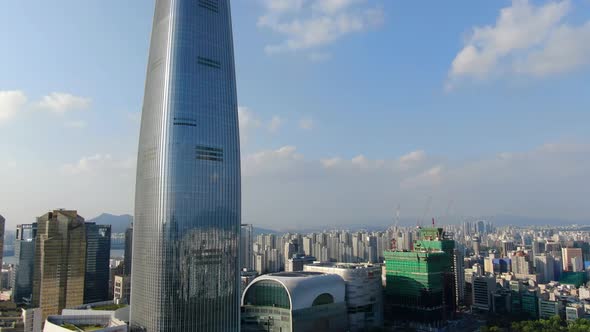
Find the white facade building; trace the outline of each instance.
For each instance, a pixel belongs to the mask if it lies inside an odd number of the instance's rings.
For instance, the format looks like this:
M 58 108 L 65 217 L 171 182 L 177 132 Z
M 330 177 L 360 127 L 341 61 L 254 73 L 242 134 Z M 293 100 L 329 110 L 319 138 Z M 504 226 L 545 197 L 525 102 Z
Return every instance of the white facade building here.
M 361 331 L 373 327 L 381 327 L 383 323 L 383 308 L 381 266 L 369 264 L 339 263 L 317 263 L 303 266 L 304 271 L 315 272 L 320 272 L 339 275 L 345 281 L 346 287 L 346 298 L 348 313 L 349 327 L 350 331 Z

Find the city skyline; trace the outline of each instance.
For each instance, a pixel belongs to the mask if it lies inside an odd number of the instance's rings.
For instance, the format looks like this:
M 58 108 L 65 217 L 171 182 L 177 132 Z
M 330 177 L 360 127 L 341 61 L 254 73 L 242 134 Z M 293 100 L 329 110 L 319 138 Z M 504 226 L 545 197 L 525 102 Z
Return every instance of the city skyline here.
M 476 5 L 463 0 L 454 7 L 443 4 L 373 1 L 233 1 L 239 98 L 243 148 L 243 221 L 283 229 L 292 224 L 308 226 L 320 223 L 345 226 L 359 221 L 391 219 L 398 203 L 404 216 L 422 216 L 429 196 L 433 197 L 429 215 L 486 215 L 503 214 L 583 220 L 590 218 L 584 199 L 589 194 L 590 138 L 587 132 L 589 97 L 584 93 L 590 52 L 581 41 L 588 39 L 590 3 L 567 1 L 502 1 Z M 32 223 L 38 214 L 49 209 L 74 207 L 90 218 L 103 212 L 132 214 L 139 116 L 153 1 L 117 4 L 118 12 L 112 13 L 113 1 L 82 3 L 67 1 L 58 9 L 38 1 L 0 4 L 3 37 L 14 51 L 0 54 L 0 147 L 5 153 L 0 165 L 0 205 L 9 230 L 20 224 Z M 314 38 L 303 38 L 312 30 Z

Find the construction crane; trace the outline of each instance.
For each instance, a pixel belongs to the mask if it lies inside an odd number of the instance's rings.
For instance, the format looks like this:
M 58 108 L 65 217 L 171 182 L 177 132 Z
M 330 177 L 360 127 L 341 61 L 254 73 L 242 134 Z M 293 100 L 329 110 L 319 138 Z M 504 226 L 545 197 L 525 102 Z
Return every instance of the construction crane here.
M 418 221 L 417 228 L 421 227 L 422 223 L 426 217 L 430 210 L 430 208 L 432 200 L 432 196 L 428 196 L 428 197 L 424 210 L 422 218 Z

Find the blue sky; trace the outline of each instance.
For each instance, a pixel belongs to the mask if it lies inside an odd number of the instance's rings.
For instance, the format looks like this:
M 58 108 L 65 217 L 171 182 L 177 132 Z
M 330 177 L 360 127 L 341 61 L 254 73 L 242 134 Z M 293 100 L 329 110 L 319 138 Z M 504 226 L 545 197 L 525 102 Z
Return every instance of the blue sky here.
M 590 1 L 466 1 L 314 0 L 233 0 L 232 9 L 242 136 L 244 221 L 276 228 L 313 224 L 342 225 L 389 219 L 398 203 L 404 216 L 420 216 L 428 196 L 433 196 L 432 215 L 444 215 L 451 200 L 455 215 L 487 215 L 500 213 L 588 220 L 590 129 L 589 92 L 590 54 Z M 85 1 L 63 0 L 58 2 L 36 1 L 3 1 L 0 5 L 0 38 L 4 46 L 0 56 L 0 180 L 0 211 L 11 225 L 26 222 L 54 207 L 78 208 L 87 219 L 101 212 L 132 213 L 137 138 L 154 1 Z

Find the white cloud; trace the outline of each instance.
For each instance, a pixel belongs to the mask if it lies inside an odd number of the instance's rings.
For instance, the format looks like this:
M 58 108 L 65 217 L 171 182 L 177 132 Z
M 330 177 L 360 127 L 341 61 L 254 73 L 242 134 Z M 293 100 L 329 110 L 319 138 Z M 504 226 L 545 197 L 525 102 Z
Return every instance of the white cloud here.
M 74 175 L 86 173 L 94 173 L 109 170 L 125 169 L 130 170 L 135 168 L 135 162 L 136 158 L 129 158 L 121 160 L 115 159 L 109 154 L 102 154 L 98 153 L 94 155 L 83 157 L 75 163 L 71 164 L 65 164 L 60 168 L 66 174 Z
M 0 124 L 1 124 L 10 120 L 19 112 L 21 111 L 24 106 L 27 102 L 27 98 L 23 91 L 16 90 L 10 91 L 0 91 Z
M 364 31 L 382 24 L 384 20 L 384 14 L 382 9 L 378 7 L 357 6 L 365 1 L 359 0 L 312 0 L 306 1 L 268 0 L 264 2 L 266 9 L 265 14 L 258 19 L 258 27 L 266 28 L 284 37 L 282 42 L 265 46 L 266 54 L 272 54 L 305 50 L 317 48 L 329 44 L 350 34 Z M 314 61 L 327 59 L 325 53 L 312 53 L 309 58 Z
M 534 217 L 589 218 L 586 199 L 590 193 L 588 182 L 590 166 L 590 143 L 547 143 L 528 151 L 497 154 L 476 160 L 456 161 L 440 158 L 432 158 L 419 150 L 395 158 L 385 159 L 371 159 L 362 154 L 350 159 L 337 157 L 309 159 L 298 153 L 296 147 L 289 146 L 276 150 L 266 150 L 244 158 L 244 219 L 280 228 L 283 224 L 312 226 L 320 222 L 324 225 L 367 222 L 377 220 L 390 220 L 392 207 L 400 203 L 404 216 L 423 216 L 425 197 L 432 196 L 432 217 L 445 215 L 450 200 L 454 200 L 454 210 L 461 215 L 483 215 L 510 214 Z M 411 168 L 404 169 L 400 167 L 402 161 L 413 163 Z
M 570 0 L 558 1 L 550 1 L 543 5 L 536 6 L 527 0 L 513 0 L 511 6 L 502 9 L 494 25 L 473 27 L 471 35 L 466 39 L 464 48 L 457 54 L 451 65 L 447 87 L 452 88 L 461 78 L 470 78 L 478 80 L 483 80 L 506 74 L 522 73 L 534 76 L 540 76 L 565 72 L 589 63 L 590 51 L 587 41 L 590 36 L 590 21 L 579 27 L 571 27 L 565 20 L 572 6 Z
M 71 94 L 54 92 L 50 94 L 43 97 L 36 105 L 39 109 L 47 110 L 59 114 L 64 114 L 69 111 L 78 110 L 84 110 L 89 108 L 91 103 L 91 99 L 83 97 L 75 96 Z
M 343 163 L 343 160 L 341 158 L 337 157 L 333 158 L 323 159 L 321 159 L 320 162 L 324 168 L 333 168 L 338 166 Z
M 266 150 L 251 154 L 248 155 L 242 160 L 243 166 L 242 166 L 244 174 L 249 175 L 255 174 L 263 172 L 268 172 L 272 173 L 278 171 L 289 169 L 293 167 L 295 163 L 303 160 L 303 155 L 298 153 L 295 146 L 284 146 L 275 150 Z
M 422 173 L 412 177 L 405 179 L 401 181 L 400 186 L 403 189 L 410 189 L 418 187 L 427 187 L 439 185 L 442 180 L 442 171 L 443 169 L 441 165 L 437 165 L 427 170 Z
M 543 48 L 529 53 L 526 59 L 515 64 L 515 71 L 536 76 L 544 76 L 571 71 L 579 67 L 590 64 L 590 25 L 590 20 L 582 26 L 578 27 L 573 27 L 562 25 L 552 32 Z
M 422 150 L 418 150 L 409 153 L 400 157 L 399 160 L 400 164 L 405 167 L 408 167 L 413 164 L 418 163 L 425 160 L 426 158 L 426 153 Z
M 309 117 L 303 117 L 299 122 L 299 128 L 302 129 L 307 130 L 311 130 L 314 128 L 314 124 L 315 124 L 313 119 Z
M 277 133 L 285 121 L 279 116 L 273 116 L 268 126 L 269 131 L 272 133 Z
M 69 121 L 65 122 L 64 126 L 68 128 L 82 129 L 87 127 L 87 125 L 86 121 L 80 120 L 77 120 L 73 121 Z

